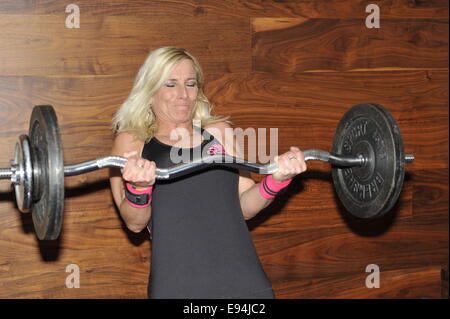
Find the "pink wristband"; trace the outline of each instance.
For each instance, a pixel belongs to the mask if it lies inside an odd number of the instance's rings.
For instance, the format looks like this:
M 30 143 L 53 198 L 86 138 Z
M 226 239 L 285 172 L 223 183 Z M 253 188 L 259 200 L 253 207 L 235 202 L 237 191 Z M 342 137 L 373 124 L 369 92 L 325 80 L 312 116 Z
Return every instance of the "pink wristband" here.
M 278 182 L 274 180 L 273 179 L 271 175 L 267 175 L 261 182 L 259 186 L 259 191 L 262 196 L 267 199 L 272 199 L 276 196 L 279 191 L 283 189 L 289 185 L 292 179 L 289 179 L 283 182 Z
M 129 191 L 134 194 L 138 195 L 143 194 L 147 194 L 151 195 L 152 194 L 153 186 L 149 186 L 144 189 L 140 190 L 134 188 L 130 183 L 126 182 L 126 186 Z
M 133 207 L 138 208 L 144 208 L 150 206 L 152 198 L 152 194 L 153 186 L 150 186 L 142 190 L 138 190 L 132 187 L 130 183 L 126 182 L 125 184 L 128 191 L 130 193 L 137 196 L 142 195 L 148 194 L 148 202 L 144 204 L 139 204 L 132 202 L 126 195 L 125 198 L 129 204 Z

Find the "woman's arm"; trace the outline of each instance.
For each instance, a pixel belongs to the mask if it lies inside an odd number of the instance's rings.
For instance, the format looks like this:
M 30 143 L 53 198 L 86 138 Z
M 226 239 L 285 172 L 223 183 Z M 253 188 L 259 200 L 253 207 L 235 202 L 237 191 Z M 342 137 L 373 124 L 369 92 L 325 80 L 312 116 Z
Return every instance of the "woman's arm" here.
M 154 163 L 136 156 L 142 153 L 144 142 L 137 139 L 131 134 L 127 133 L 121 133 L 115 138 L 111 154 L 113 155 L 127 157 L 128 159 L 126 166 L 122 169 L 115 168 L 111 169 L 111 174 L 110 181 L 113 198 L 116 205 L 119 209 L 120 214 L 128 229 L 136 233 L 140 232 L 147 226 L 151 216 L 151 206 L 143 208 L 138 208 L 131 206 L 125 198 L 125 194 L 124 181 L 127 181 L 136 186 L 140 186 L 153 185 L 154 181 L 155 167 Z M 143 167 L 137 167 L 138 162 Z

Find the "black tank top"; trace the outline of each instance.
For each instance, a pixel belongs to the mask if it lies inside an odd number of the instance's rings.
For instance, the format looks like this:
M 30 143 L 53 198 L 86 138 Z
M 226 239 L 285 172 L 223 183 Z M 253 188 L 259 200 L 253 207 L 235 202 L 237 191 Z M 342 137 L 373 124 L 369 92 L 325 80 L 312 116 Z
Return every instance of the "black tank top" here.
M 197 299 L 208 298 L 274 298 L 273 290 L 260 262 L 241 209 L 238 190 L 239 173 L 237 169 L 217 166 L 211 166 L 204 170 L 169 180 L 157 180 L 154 186 L 151 205 L 152 213 L 149 229 L 152 235 L 152 244 L 151 265 L 149 281 L 149 298 L 193 298 Z M 154 161 L 158 168 L 168 168 L 178 163 L 171 162 L 170 151 L 187 152 L 191 161 L 199 156 L 209 156 L 216 150 L 221 148 L 220 142 L 205 130 L 194 126 L 204 136 L 201 145 L 193 148 L 178 148 L 162 143 L 154 137 L 144 146 L 142 157 Z

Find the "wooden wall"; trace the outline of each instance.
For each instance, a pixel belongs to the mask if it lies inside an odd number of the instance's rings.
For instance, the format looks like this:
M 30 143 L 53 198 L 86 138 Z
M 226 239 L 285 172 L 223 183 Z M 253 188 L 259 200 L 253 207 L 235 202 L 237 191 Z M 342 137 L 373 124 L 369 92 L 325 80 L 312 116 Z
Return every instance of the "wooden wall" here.
M 136 73 L 149 51 L 168 44 L 186 48 L 199 58 L 207 78 L 206 91 L 218 114 L 230 114 L 236 127 L 278 128 L 280 153 L 295 145 L 303 149 L 330 149 L 335 128 L 342 114 L 352 105 L 363 102 L 379 103 L 389 109 L 400 125 L 407 152 L 415 155 L 416 161 L 408 167 L 402 194 L 394 210 L 379 220 L 361 222 L 345 212 L 333 191 L 330 167 L 326 163 L 310 162 L 308 171 L 293 182 L 288 192 L 248 223 L 264 267 L 272 282 L 278 298 L 440 298 L 448 295 L 448 0 L 371 0 L 264 1 L 260 0 L 137 0 L 129 1 L 107 0 L 1 0 L 0 8 L 0 164 L 7 168 L 13 155 L 16 136 L 28 131 L 29 116 L 34 105 L 51 103 L 56 109 L 62 134 L 66 165 L 109 154 L 112 138 L 110 127 L 112 115 L 128 95 Z M 10 185 L 6 180 L 0 183 L 0 298 L 146 298 L 151 243 L 146 232 L 134 234 L 126 230 L 112 202 L 107 170 L 66 178 L 65 215 L 62 234 L 57 241 L 39 242 L 34 235 L 31 217 L 18 212 Z M 366 5 L 376 3 L 381 11 L 381 28 L 365 28 Z M 65 28 L 66 6 L 73 3 L 80 7 L 81 25 L 79 29 Z M 366 267 L 376 263 L 381 269 L 381 288 L 366 289 Z M 69 263 L 80 266 L 80 288 L 66 288 L 66 267 Z

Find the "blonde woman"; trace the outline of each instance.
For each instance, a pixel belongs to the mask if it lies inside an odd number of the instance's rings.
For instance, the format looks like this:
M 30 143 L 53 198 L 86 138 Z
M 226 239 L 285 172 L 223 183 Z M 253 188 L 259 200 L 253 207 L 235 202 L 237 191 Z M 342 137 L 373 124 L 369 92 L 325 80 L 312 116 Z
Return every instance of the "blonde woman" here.
M 127 227 L 136 234 L 148 227 L 152 240 L 151 268 L 148 288 L 150 298 L 274 298 L 273 290 L 258 257 L 245 221 L 253 217 L 270 204 L 281 189 L 286 187 L 294 176 L 306 170 L 303 153 L 296 147 L 276 158 L 279 168 L 277 172 L 264 178 L 261 183 L 256 183 L 246 174 L 237 170 L 218 166 L 170 180 L 155 180 L 155 169 L 174 166 L 173 154 L 185 153 L 192 161 L 196 156 L 206 156 L 217 153 L 224 153 L 237 157 L 236 146 L 225 139 L 226 129 L 232 128 L 227 118 L 211 115 L 211 106 L 203 93 L 204 79 L 201 68 L 196 58 L 186 50 L 172 47 L 164 47 L 151 52 L 137 74 L 131 93 L 114 117 L 113 125 L 116 135 L 111 154 L 128 157 L 127 165 L 110 179 L 114 200 Z

